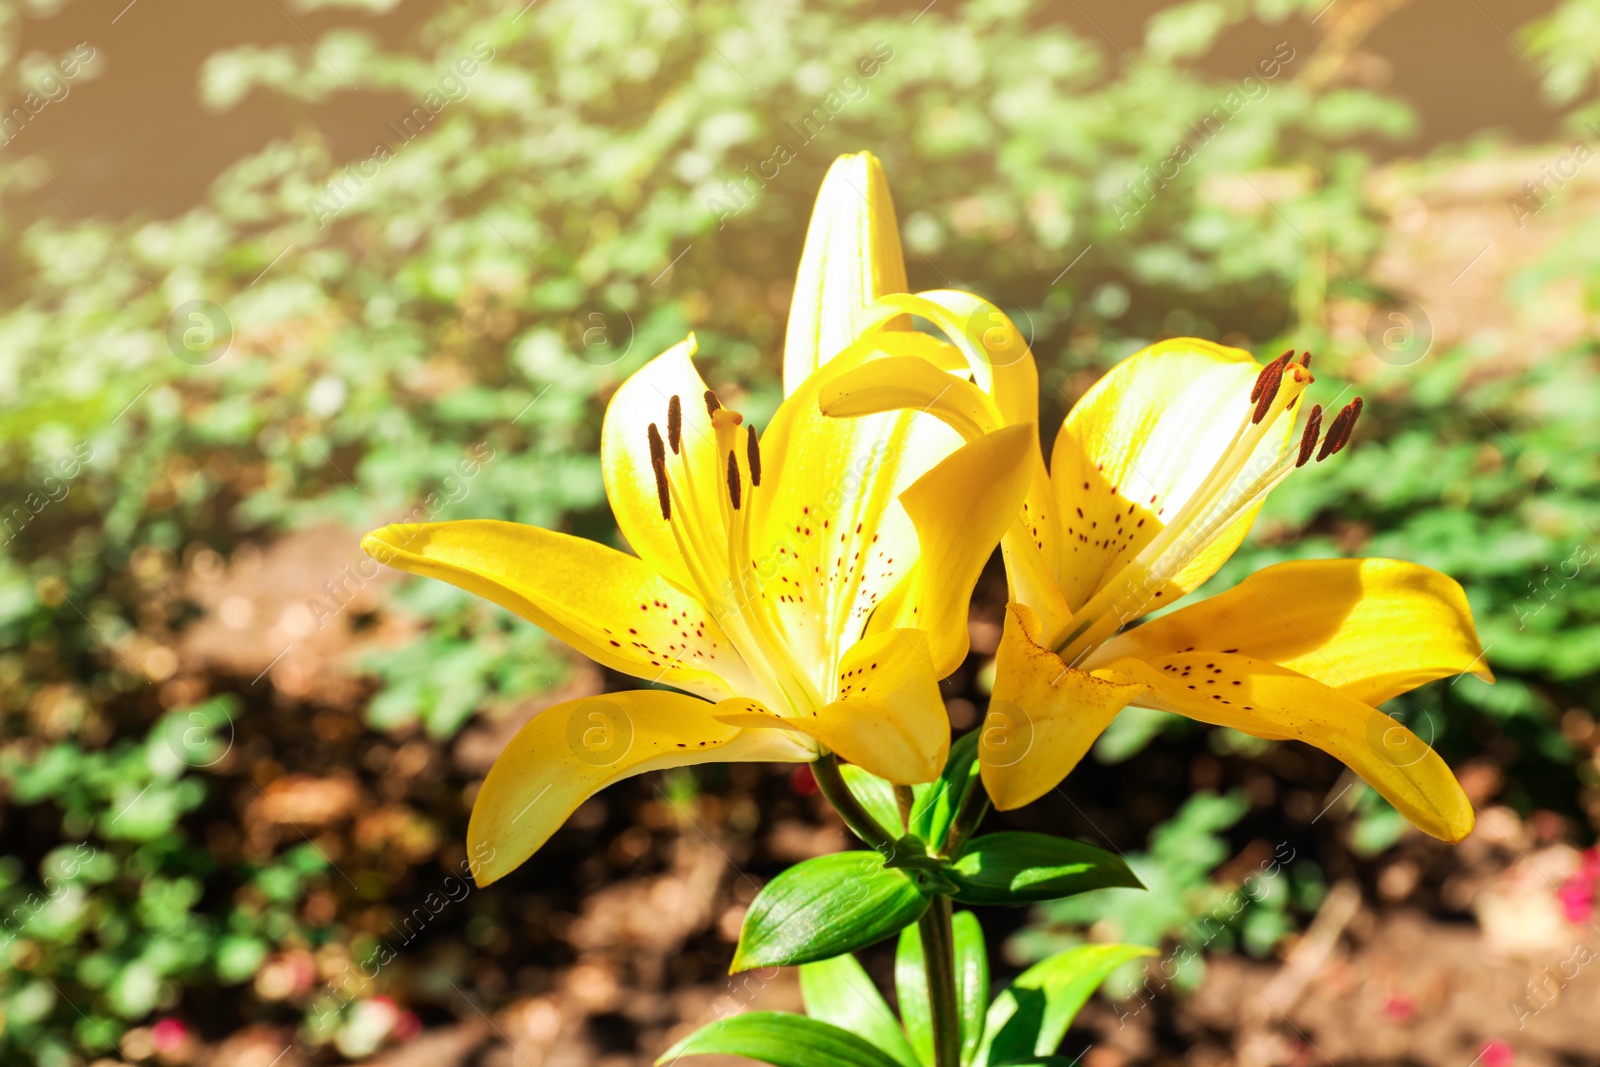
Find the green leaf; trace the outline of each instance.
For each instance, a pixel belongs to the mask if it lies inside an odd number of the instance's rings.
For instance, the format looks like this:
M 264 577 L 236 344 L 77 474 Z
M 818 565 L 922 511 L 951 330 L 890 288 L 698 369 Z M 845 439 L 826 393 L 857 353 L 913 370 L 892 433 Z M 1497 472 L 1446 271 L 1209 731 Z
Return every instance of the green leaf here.
M 963 911 L 954 915 L 952 921 L 957 997 L 961 1012 L 961 1063 L 970 1065 L 981 1045 L 985 1027 L 985 1014 L 989 999 L 989 976 L 987 955 L 981 925 L 974 913 Z
M 959 887 L 954 899 L 968 904 L 1021 904 L 1049 900 L 1106 887 L 1144 888 L 1124 860 L 1101 849 L 1069 839 L 1029 832 L 1007 831 L 973 838 L 946 874 Z
M 1072 948 L 1040 962 L 1025 972 L 994 1000 L 987 1014 L 985 1039 L 972 1067 L 1034 1061 L 1036 1057 L 1053 1055 L 1078 1011 L 1097 987 L 1119 966 L 1137 957 L 1154 955 L 1154 950 L 1143 946 L 1095 944 Z
M 979 730 L 974 730 L 953 741 L 944 772 L 935 781 L 914 787 L 914 804 L 909 831 L 937 849 L 941 846 L 968 790 L 977 782 L 980 768 L 976 759 Z
M 713 1022 L 676 1044 L 656 1061 L 657 1065 L 668 1064 L 684 1056 L 711 1054 L 742 1056 L 779 1067 L 903 1067 L 898 1062 L 857 1035 L 834 1025 L 797 1015 L 768 1012 L 752 1012 L 732 1016 Z
M 901 933 L 897 947 L 895 965 L 895 984 L 902 1024 L 909 1042 L 923 1063 L 933 1065 L 933 1042 L 931 1016 L 925 967 L 919 928 L 913 925 L 905 928 Z
M 803 964 L 851 952 L 882 940 L 915 921 L 926 907 L 926 899 L 915 880 L 902 871 L 886 869 L 876 852 L 852 851 L 817 857 L 787 869 L 764 887 L 747 913 L 731 969 L 735 972 L 766 966 Z
M 802 965 L 799 972 L 801 990 L 807 1015 L 813 1019 L 830 1024 L 862 1037 L 905 1067 L 921 1067 L 921 1063 L 900 1029 L 896 1017 L 855 957 L 846 953 L 831 959 Z
M 877 823 L 898 837 L 907 833 L 891 783 L 853 764 L 842 764 L 839 769 L 847 787 Z

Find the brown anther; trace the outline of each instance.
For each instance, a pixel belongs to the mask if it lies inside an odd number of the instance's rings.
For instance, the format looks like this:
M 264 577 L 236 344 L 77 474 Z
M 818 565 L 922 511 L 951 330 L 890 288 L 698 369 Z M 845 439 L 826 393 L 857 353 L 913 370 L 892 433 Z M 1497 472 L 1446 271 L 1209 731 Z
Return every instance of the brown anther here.
M 682 416 L 680 397 L 674 394 L 669 400 L 668 415 L 668 442 L 674 455 L 680 454 L 681 446 Z
M 1353 427 L 1362 409 L 1363 401 L 1358 397 L 1339 412 L 1335 418 L 1317 455 L 1318 462 L 1342 450 L 1349 441 Z
M 738 465 L 735 452 L 731 449 L 728 454 L 727 472 L 728 488 L 732 507 L 737 511 L 741 505 L 741 484 Z
M 654 472 L 660 508 L 664 520 L 671 521 L 671 504 L 669 487 L 667 476 L 664 444 L 659 429 L 655 423 L 650 423 L 648 430 L 648 438 L 652 467 Z
M 1309 369 L 1312 359 L 1311 352 L 1307 351 L 1300 356 L 1299 362 L 1302 367 Z
M 1286 363 L 1284 357 L 1268 364 L 1258 376 L 1252 398 L 1257 403 L 1251 419 L 1252 424 L 1259 424 L 1270 409 L 1279 391 Z
M 708 414 L 708 416 L 714 416 L 716 411 L 722 406 L 714 391 L 707 389 L 704 394 L 704 398 Z
M 747 463 L 752 487 L 759 487 L 761 483 L 761 458 L 759 444 L 756 430 L 752 425 L 748 428 L 747 447 Z
M 1273 361 L 1262 367 L 1254 384 L 1249 398 L 1252 403 L 1258 401 L 1264 389 L 1270 375 L 1275 382 L 1281 379 L 1283 366 L 1294 352 L 1290 349 Z
M 1297 459 L 1295 464 L 1296 468 L 1304 466 L 1309 460 L 1317 444 L 1321 425 L 1322 409 L 1321 405 L 1314 405 L 1311 409 L 1304 429 Z

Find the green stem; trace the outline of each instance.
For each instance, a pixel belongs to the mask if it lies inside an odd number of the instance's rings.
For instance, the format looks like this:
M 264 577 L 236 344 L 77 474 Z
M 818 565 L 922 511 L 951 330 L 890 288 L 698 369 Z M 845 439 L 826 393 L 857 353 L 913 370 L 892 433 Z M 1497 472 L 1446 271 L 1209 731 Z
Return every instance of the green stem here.
M 860 803 L 843 780 L 836 755 L 830 752 L 810 764 L 813 776 L 821 792 L 856 836 L 884 856 L 892 855 L 894 838 L 878 824 Z
M 990 810 L 990 799 L 979 781 L 969 787 L 951 824 L 945 840 L 934 854 L 942 858 L 956 855 Z
M 915 804 L 915 796 L 911 787 L 903 785 L 894 785 L 894 793 L 902 823 L 909 831 L 912 821 L 912 816 Z
M 919 930 L 928 985 L 929 1005 L 935 1067 L 960 1067 L 961 1040 L 959 1006 L 956 986 L 951 899 L 943 895 L 935 895 L 919 921 Z

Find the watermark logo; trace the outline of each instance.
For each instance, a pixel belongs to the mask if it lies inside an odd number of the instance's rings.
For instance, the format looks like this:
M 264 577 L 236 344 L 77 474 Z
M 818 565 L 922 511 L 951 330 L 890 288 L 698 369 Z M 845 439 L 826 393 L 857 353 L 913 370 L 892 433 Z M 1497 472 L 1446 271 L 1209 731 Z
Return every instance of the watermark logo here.
M 992 699 L 980 730 L 979 747 L 982 761 L 988 766 L 1005 767 L 1014 765 L 1022 760 L 1032 748 L 1035 734 L 1033 722 L 1024 709 L 1015 703 L 1004 699 Z
M 570 747 L 581 761 L 597 767 L 614 766 L 628 755 L 634 741 L 634 729 L 630 716 L 619 704 L 604 698 L 594 698 L 576 703 L 569 713 L 566 734 Z
M 1401 768 L 1411 766 L 1425 759 L 1432 752 L 1431 743 L 1437 732 L 1431 717 L 1423 714 L 1418 725 L 1424 724 L 1429 739 L 1425 742 L 1413 730 L 1397 719 L 1375 709 L 1368 719 L 1366 732 L 1369 748 L 1390 766 Z
M 631 349 L 635 338 L 635 328 L 631 317 L 616 304 L 603 299 L 585 302 L 568 315 L 564 322 L 563 335 L 570 349 L 584 362 L 597 367 L 611 366 L 625 357 Z
M 1367 321 L 1366 335 L 1369 349 L 1380 361 L 1395 366 L 1409 366 L 1421 360 L 1431 348 L 1435 332 L 1431 319 L 1423 308 L 1411 301 L 1401 301 L 1376 307 Z
M 1001 369 L 1014 365 L 1029 355 L 1035 336 L 1034 324 L 1031 315 L 1024 309 L 1019 307 L 1003 310 L 993 305 L 984 304 L 967 319 L 964 332 L 967 337 L 978 339 L 982 347 L 981 355 L 993 369 Z
M 211 767 L 223 760 L 231 749 L 234 741 L 234 725 L 226 707 L 219 701 L 168 716 L 161 726 L 162 740 L 177 759 L 185 765 L 196 768 Z
M 234 334 L 233 326 L 227 313 L 219 305 L 207 300 L 197 299 L 184 302 L 173 309 L 167 320 L 166 333 L 169 350 L 180 360 L 192 366 L 206 366 L 217 362 L 225 355 L 231 346 Z

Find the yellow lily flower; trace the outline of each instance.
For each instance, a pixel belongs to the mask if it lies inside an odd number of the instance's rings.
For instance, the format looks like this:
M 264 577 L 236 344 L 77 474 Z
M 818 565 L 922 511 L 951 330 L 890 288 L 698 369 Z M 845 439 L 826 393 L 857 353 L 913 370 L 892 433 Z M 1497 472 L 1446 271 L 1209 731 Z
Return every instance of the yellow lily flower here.
M 652 769 L 721 761 L 808 761 L 830 751 L 892 782 L 908 784 L 937 778 L 948 754 L 950 728 L 937 683 L 966 656 L 966 600 L 1028 486 L 1035 434 L 1031 426 L 999 427 L 966 443 L 943 427 L 898 411 L 849 422 L 823 417 L 817 397 L 825 382 L 874 354 L 846 342 L 865 325 L 889 351 L 920 352 L 920 335 L 894 330 L 894 309 L 868 314 L 869 304 L 905 278 L 887 185 L 876 160 L 865 154 L 840 159 L 829 173 L 810 224 L 785 352 L 787 395 L 762 435 L 719 401 L 695 368 L 693 336 L 657 357 L 623 383 L 607 406 L 600 454 L 605 484 L 620 530 L 637 556 L 551 530 L 490 520 L 388 526 L 366 536 L 362 547 L 382 563 L 454 584 L 516 612 L 606 667 L 678 690 L 640 689 L 562 703 L 538 713 L 507 746 L 480 789 L 468 830 L 480 885 L 500 878 L 536 851 L 583 801 L 611 782 Z
M 1195 338 L 1156 343 L 1118 364 L 1071 409 L 1055 442 L 1048 472 L 1038 451 L 1028 498 L 1003 543 L 1011 592 L 980 751 L 982 779 L 997 808 L 1017 808 L 1047 793 L 1073 768 L 1115 715 L 1129 703 L 1164 710 L 1265 738 L 1303 740 L 1337 756 L 1429 835 L 1456 842 L 1472 831 L 1473 809 L 1449 769 L 1429 746 L 1377 706 L 1432 679 L 1470 671 L 1491 682 L 1463 591 L 1449 576 L 1403 561 L 1341 559 L 1283 563 L 1263 569 L 1233 589 L 1125 630 L 1125 626 L 1201 586 L 1238 547 L 1271 489 L 1300 466 L 1343 449 L 1362 407 L 1358 398 L 1331 417 L 1299 400 L 1313 380 L 1309 358 L 1287 353 L 1262 368 L 1248 353 Z M 899 409 L 926 410 L 970 439 L 1035 416 L 1038 386 L 1033 359 L 1011 321 L 991 305 L 963 293 L 884 297 L 883 308 L 927 317 L 954 340 L 962 360 L 938 364 L 887 351 L 825 384 L 823 410 L 842 418 Z

